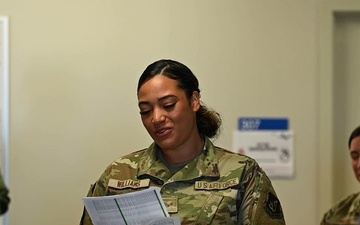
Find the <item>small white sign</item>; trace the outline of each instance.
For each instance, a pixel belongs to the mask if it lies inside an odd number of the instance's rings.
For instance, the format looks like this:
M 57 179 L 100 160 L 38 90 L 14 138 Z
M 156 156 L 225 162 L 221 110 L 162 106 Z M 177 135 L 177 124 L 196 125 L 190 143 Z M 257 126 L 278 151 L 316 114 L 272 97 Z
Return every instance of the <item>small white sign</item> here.
M 233 134 L 233 151 L 237 153 L 243 154 L 255 159 L 270 178 L 291 178 L 294 174 L 294 155 L 293 136 L 293 132 L 288 130 L 289 131 L 242 131 L 236 130 Z

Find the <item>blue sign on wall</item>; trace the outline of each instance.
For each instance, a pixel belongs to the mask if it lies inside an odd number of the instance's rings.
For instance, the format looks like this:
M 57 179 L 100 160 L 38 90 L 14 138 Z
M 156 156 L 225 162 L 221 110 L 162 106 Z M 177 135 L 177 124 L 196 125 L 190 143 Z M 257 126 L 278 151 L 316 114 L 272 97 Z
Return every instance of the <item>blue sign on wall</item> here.
M 239 118 L 238 123 L 238 129 L 242 131 L 246 131 L 246 130 L 250 131 L 259 130 L 278 130 L 276 131 L 283 130 L 288 130 L 289 126 L 289 123 L 287 118 L 270 118 L 250 117 L 246 117 L 242 118 Z

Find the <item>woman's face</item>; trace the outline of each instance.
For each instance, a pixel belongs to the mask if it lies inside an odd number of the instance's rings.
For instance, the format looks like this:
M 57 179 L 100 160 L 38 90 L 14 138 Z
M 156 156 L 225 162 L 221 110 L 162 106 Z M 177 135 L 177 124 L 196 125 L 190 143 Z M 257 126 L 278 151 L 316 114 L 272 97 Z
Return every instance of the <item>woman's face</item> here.
M 192 140 L 193 135 L 198 133 L 196 123 L 196 112 L 200 107 L 200 98 L 198 92 L 194 92 L 190 100 L 186 96 L 185 92 L 178 87 L 178 82 L 163 75 L 157 75 L 144 83 L 139 90 L 138 95 L 138 101 L 142 122 L 147 131 L 159 147 L 163 150 L 173 150 L 185 145 Z
M 351 141 L 350 147 L 350 150 L 351 162 L 354 173 L 359 183 L 360 181 L 360 136 L 356 137 Z

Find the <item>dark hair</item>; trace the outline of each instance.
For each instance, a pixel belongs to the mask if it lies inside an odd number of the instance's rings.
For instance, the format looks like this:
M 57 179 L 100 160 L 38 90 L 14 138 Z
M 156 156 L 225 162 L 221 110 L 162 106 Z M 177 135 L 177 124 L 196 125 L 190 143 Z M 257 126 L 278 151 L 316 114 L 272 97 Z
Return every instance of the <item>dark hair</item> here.
M 353 130 L 350 136 L 348 142 L 348 146 L 350 150 L 351 143 L 353 139 L 359 136 L 360 136 L 360 126 L 359 126 Z
M 200 92 L 198 79 L 196 77 L 188 67 L 181 63 L 173 60 L 166 59 L 162 59 L 154 62 L 147 67 L 142 74 L 139 79 L 137 89 L 137 95 L 139 90 L 144 83 L 154 77 L 158 75 L 162 75 L 177 81 L 180 89 L 184 91 L 189 101 L 192 96 L 194 91 Z M 221 125 L 221 118 L 219 114 L 215 111 L 201 104 L 200 109 L 196 112 L 197 125 L 199 133 L 204 135 L 210 138 L 217 136 Z

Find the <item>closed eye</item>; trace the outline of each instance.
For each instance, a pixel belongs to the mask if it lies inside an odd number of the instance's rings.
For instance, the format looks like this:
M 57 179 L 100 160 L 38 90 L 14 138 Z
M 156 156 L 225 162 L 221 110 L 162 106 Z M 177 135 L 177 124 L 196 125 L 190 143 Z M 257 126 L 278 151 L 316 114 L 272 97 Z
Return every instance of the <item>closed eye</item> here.
M 163 106 L 166 110 L 170 110 L 174 108 L 176 104 L 177 103 L 172 103 L 174 104 L 170 104 Z
M 359 158 L 359 154 L 356 152 L 352 152 L 350 155 L 352 159 L 353 160 L 357 160 Z
M 151 111 L 152 110 L 148 110 L 144 111 L 140 111 L 140 115 L 148 115 Z

